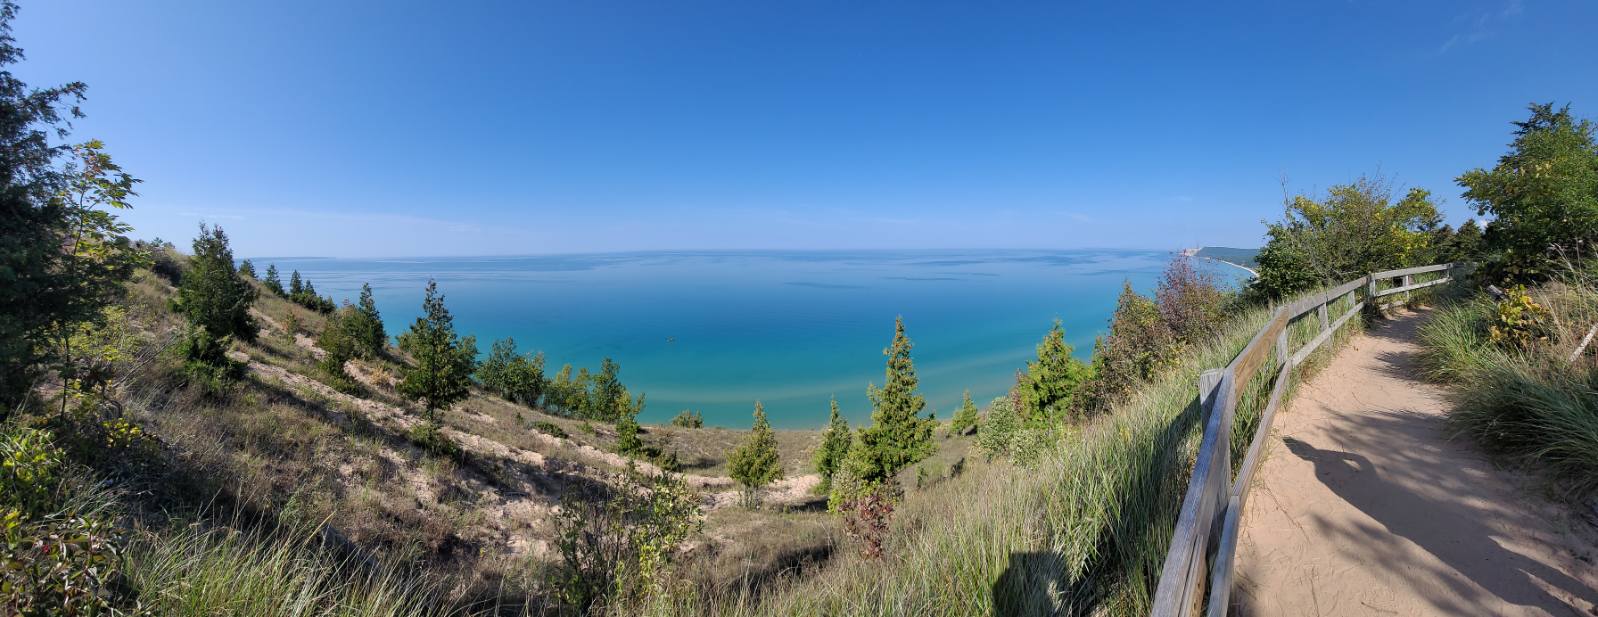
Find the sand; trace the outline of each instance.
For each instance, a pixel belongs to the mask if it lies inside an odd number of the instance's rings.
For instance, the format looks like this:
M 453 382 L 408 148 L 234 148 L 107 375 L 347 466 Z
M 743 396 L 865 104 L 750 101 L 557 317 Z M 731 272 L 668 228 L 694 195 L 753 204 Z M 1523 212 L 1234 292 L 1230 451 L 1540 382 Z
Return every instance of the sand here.
M 1598 529 L 1580 514 L 1581 506 L 1544 499 L 1545 484 L 1531 475 L 1497 467 L 1466 438 L 1450 438 L 1443 416 L 1448 407 L 1442 389 L 1419 379 L 1414 334 L 1426 315 L 1407 312 L 1354 339 L 1322 372 L 1302 386 L 1293 403 L 1278 416 L 1265 460 L 1245 509 L 1232 613 L 1243 615 L 1598 615 Z

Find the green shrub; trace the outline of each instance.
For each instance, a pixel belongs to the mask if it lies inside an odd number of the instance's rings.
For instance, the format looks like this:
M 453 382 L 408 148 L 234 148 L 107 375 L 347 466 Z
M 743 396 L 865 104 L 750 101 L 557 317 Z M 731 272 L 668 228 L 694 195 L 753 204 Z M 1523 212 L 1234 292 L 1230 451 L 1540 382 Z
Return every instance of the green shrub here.
M 644 445 L 639 437 L 640 427 L 633 415 L 624 415 L 616 422 L 617 438 L 615 450 L 620 454 L 631 456 L 642 452 Z
M 698 411 L 685 409 L 675 416 L 672 421 L 672 425 L 685 428 L 702 428 L 704 424 L 702 413 Z
M 680 471 L 682 467 L 678 453 L 674 450 L 662 452 L 657 451 L 650 456 L 650 461 L 663 471 L 668 472 L 675 473 Z
M 550 581 L 562 602 L 580 614 L 603 614 L 603 610 L 636 604 L 647 599 L 657 600 L 675 591 L 666 574 L 683 544 L 702 528 L 702 520 L 696 499 L 682 479 L 667 473 L 650 478 L 634 478 L 642 490 L 618 490 L 604 494 L 594 491 L 573 491 L 567 494 L 556 517 L 556 546 L 560 557 Z
M 541 420 L 533 423 L 532 428 L 547 435 L 558 438 L 564 439 L 570 437 L 560 426 L 548 421 Z
M 461 447 L 443 434 L 441 426 L 432 422 L 424 421 L 419 423 L 410 430 L 407 435 L 410 441 L 426 452 L 433 455 L 452 458 L 458 458 L 462 453 Z
M 0 613 L 22 615 L 84 615 L 105 614 L 125 603 L 111 584 L 120 571 L 119 539 L 108 517 L 101 515 L 106 498 L 79 482 L 69 482 L 67 464 L 51 433 L 39 429 L 5 426 L 0 427 Z
M 116 578 L 121 562 L 115 527 L 107 521 L 67 514 L 54 514 L 38 519 L 30 519 L 20 510 L 0 507 L 0 580 L 0 612 L 17 615 L 87 615 L 110 614 L 119 601 L 111 582 Z
M 1548 309 L 1529 294 L 1523 286 L 1517 286 L 1507 291 L 1504 298 L 1497 304 L 1496 319 L 1488 329 L 1489 339 L 1494 343 L 1525 349 L 1549 339 L 1553 329 L 1551 322 L 1552 316 Z
M 63 473 L 61 451 L 55 447 L 51 433 L 39 429 L 12 427 L 0 434 L 0 505 L 17 510 L 24 516 L 38 518 L 51 511 L 56 500 L 55 491 Z

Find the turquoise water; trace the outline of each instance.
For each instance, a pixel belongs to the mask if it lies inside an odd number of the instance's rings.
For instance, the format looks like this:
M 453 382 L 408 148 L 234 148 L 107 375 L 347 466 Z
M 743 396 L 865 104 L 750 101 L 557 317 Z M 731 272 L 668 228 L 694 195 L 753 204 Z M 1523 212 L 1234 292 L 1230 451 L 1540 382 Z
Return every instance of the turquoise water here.
M 683 409 L 701 409 L 708 425 L 747 426 L 755 399 L 763 401 L 774 426 L 811 429 L 826 422 L 829 398 L 835 395 L 852 422 L 870 419 L 865 386 L 883 381 L 884 349 L 891 341 L 895 315 L 904 316 L 923 393 L 940 419 L 949 417 L 967 388 L 979 404 L 1005 392 L 1055 318 L 1061 319 L 1079 358 L 1088 359 L 1094 338 L 1104 331 L 1123 281 L 1148 294 L 1171 254 L 1163 251 L 1094 250 L 1069 251 L 664 252 L 513 257 L 361 259 L 256 258 L 258 271 L 275 262 L 284 279 L 296 268 L 324 295 L 353 300 L 363 282 L 369 282 L 392 337 L 418 316 L 426 279 L 436 278 L 462 334 L 475 334 L 484 353 L 492 340 L 510 335 L 522 350 L 546 352 L 550 375 L 564 363 L 596 368 L 606 355 L 620 363 L 622 381 L 634 392 L 648 393 L 643 422 L 664 422 Z M 1205 266 L 1229 282 L 1241 271 Z

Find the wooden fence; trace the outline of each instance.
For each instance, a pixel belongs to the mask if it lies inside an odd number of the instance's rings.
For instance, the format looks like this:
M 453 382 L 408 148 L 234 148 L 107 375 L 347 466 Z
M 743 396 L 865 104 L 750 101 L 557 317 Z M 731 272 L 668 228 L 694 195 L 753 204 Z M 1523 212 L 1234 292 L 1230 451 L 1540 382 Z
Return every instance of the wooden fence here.
M 1411 291 L 1447 283 L 1460 273 L 1460 264 L 1440 264 L 1373 273 L 1329 289 L 1311 293 L 1277 308 L 1269 321 L 1227 367 L 1204 372 L 1199 379 L 1199 398 L 1204 414 L 1202 439 L 1154 600 L 1154 617 L 1184 617 L 1197 614 L 1208 590 L 1206 615 L 1220 617 L 1227 614 L 1233 578 L 1233 565 L 1242 513 L 1274 418 L 1296 367 L 1369 304 L 1384 309 L 1404 301 Z M 1256 375 L 1273 373 L 1274 382 L 1245 455 L 1233 476 L 1232 449 L 1233 425 L 1238 406 Z M 1319 325 L 1313 329 L 1298 327 L 1297 332 L 1314 331 L 1314 336 L 1295 351 L 1290 332 L 1312 314 Z M 1350 295 L 1353 305 L 1332 319 L 1328 309 Z M 1439 277 L 1416 283 L 1416 276 L 1440 273 Z M 1394 298 L 1383 304 L 1380 298 Z

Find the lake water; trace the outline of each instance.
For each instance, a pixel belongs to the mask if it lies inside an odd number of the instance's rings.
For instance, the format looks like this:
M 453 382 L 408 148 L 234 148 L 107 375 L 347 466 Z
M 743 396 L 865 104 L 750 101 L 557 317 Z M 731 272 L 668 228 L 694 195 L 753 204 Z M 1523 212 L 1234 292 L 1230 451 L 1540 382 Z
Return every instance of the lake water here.
M 1104 331 L 1123 281 L 1148 294 L 1172 254 L 1164 251 L 1096 250 L 1056 251 L 949 251 L 773 252 L 678 252 L 467 258 L 340 259 L 255 258 L 258 272 L 275 262 L 285 282 L 296 268 L 324 295 L 354 299 L 362 283 L 369 282 L 392 337 L 418 316 L 426 279 L 436 278 L 461 334 L 476 334 L 482 353 L 497 338 L 514 336 L 520 350 L 545 352 L 550 376 L 564 363 L 594 368 L 608 355 L 620 364 L 622 381 L 634 392 L 648 393 L 643 422 L 664 422 L 683 409 L 701 409 L 709 425 L 747 427 L 754 401 L 763 401 L 773 424 L 780 428 L 815 428 L 826 422 L 829 398 L 836 396 L 852 423 L 869 420 L 867 383 L 881 384 L 895 316 L 904 316 L 924 396 L 940 418 L 949 418 L 967 388 L 980 404 L 1006 391 L 1054 320 L 1061 319 L 1079 358 L 1089 359 L 1094 338 Z M 1229 283 L 1238 281 L 1239 269 L 1200 263 Z

